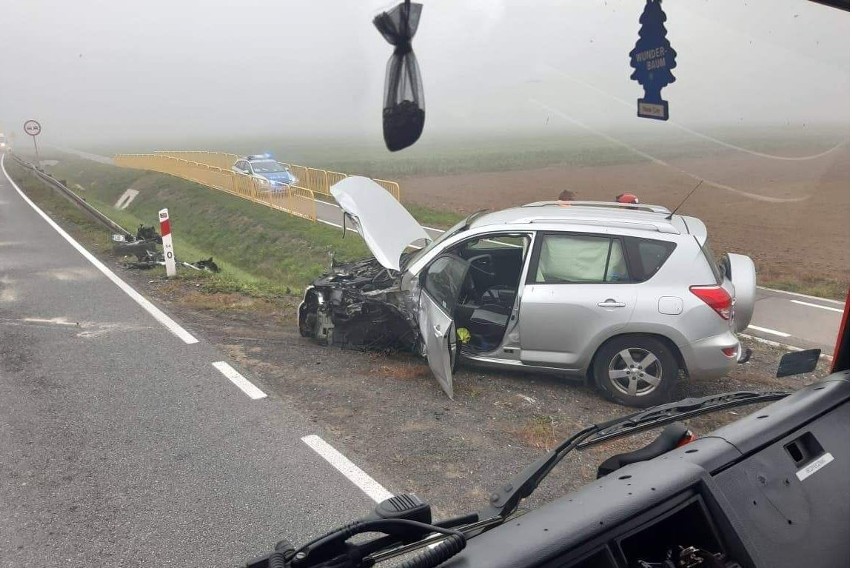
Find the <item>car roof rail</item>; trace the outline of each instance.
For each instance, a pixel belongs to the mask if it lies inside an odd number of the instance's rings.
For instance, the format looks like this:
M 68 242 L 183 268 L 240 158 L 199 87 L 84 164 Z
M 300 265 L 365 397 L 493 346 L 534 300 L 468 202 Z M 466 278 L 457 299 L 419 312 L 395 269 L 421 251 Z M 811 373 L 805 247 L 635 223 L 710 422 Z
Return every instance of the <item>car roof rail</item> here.
M 561 217 L 543 216 L 541 217 L 530 217 L 518 219 L 515 223 L 527 223 L 531 224 L 540 223 L 575 224 L 586 225 L 594 225 L 610 227 L 618 227 L 635 229 L 640 230 L 648 230 L 670 234 L 680 234 L 680 231 L 668 221 L 640 220 L 603 218 L 597 217 Z
M 671 210 L 662 206 L 650 204 L 626 204 L 615 202 L 591 201 L 540 201 L 523 205 L 523 207 L 536 207 L 553 206 L 595 208 L 623 209 L 648 212 L 669 214 Z

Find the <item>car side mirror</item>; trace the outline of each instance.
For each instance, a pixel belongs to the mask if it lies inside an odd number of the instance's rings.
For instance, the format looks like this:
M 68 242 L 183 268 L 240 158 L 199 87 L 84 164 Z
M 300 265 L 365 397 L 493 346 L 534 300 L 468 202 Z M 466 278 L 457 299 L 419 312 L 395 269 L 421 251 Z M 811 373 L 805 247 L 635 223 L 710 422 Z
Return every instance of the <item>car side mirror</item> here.
M 782 356 L 776 375 L 777 378 L 812 372 L 816 367 L 821 353 L 821 349 L 810 349 L 806 350 L 789 352 Z

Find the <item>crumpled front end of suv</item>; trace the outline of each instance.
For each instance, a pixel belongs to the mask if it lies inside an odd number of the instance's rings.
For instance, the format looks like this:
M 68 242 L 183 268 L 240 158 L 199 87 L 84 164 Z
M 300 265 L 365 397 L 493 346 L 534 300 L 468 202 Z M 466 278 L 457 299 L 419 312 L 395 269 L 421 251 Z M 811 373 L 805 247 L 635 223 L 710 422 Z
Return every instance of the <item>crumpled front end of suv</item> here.
M 331 272 L 317 279 L 306 291 L 298 310 L 299 329 L 302 336 L 315 338 L 321 343 L 349 348 L 379 350 L 415 350 L 419 344 L 417 321 L 415 315 L 417 311 L 409 292 L 401 290 L 401 273 L 387 269 L 374 259 L 367 259 L 353 263 L 334 267 Z

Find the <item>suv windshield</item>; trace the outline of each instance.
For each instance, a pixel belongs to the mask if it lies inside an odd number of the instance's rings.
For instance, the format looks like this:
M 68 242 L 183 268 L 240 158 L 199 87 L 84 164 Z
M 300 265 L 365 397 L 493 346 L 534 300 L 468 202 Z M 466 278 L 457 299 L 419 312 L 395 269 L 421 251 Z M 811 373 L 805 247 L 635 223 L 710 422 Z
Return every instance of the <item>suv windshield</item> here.
M 275 173 L 288 171 L 285 167 L 273 160 L 264 160 L 262 161 L 254 161 L 250 162 L 252 168 L 255 173 Z
M 445 231 L 435 239 L 431 241 L 425 246 L 403 260 L 401 264 L 402 271 L 406 271 L 407 267 L 426 255 L 435 248 L 451 237 L 467 229 L 475 218 L 484 213 L 484 211 L 478 211 L 468 216 Z
M 2 13 L 0 124 L 0 428 L 0 566 L 38 566 L 66 553 L 74 565 L 99 565 L 114 557 L 149 565 L 241 565 L 261 544 L 282 537 L 301 543 L 361 514 L 361 505 L 410 490 L 433 505 L 434 521 L 479 510 L 497 488 L 572 432 L 659 404 L 729 392 L 801 390 L 829 374 L 850 284 L 850 13 L 838 0 L 404 0 L 251 2 L 150 0 L 131 11 L 127 2 L 8 0 Z M 820 543 L 801 492 L 849 465 L 846 451 L 801 484 L 783 447 L 784 468 L 769 468 L 741 522 L 714 525 L 707 538 L 727 540 L 730 526 L 765 524 L 778 541 Z M 533 510 L 593 481 L 600 464 L 647 441 L 628 439 L 570 454 L 524 506 Z M 585 568 L 638 565 L 616 549 L 624 543 L 587 509 L 582 563 L 552 553 L 547 560 Z M 718 512 L 710 494 L 690 492 L 665 505 L 695 519 Z M 758 410 L 747 407 L 694 420 L 686 425 L 700 437 Z M 776 376 L 783 356 L 804 353 L 817 368 L 792 376 Z M 640 526 L 624 524 L 630 542 L 657 541 Z M 636 504 L 654 496 L 643 489 L 625 498 Z M 775 411 L 754 425 L 785 422 Z M 804 440 L 796 447 L 808 456 L 816 446 Z M 553 529 L 528 541 L 560 538 Z

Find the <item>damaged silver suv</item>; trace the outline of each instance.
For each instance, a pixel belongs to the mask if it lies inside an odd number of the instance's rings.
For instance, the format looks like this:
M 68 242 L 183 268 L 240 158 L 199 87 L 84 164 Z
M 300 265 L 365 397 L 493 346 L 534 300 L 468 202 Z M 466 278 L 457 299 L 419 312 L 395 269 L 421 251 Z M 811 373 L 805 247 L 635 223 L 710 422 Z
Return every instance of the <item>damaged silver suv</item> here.
M 307 289 L 298 314 L 301 334 L 334 345 L 369 348 L 406 347 L 423 354 L 446 394 L 453 397 L 452 374 L 459 359 L 492 366 L 563 373 L 589 378 L 610 398 L 631 406 L 647 406 L 665 402 L 681 371 L 692 380 L 720 377 L 729 372 L 743 355 L 736 333 L 750 324 L 756 291 L 755 269 L 750 257 L 728 253 L 719 264 L 707 246 L 707 229 L 699 219 L 673 214 L 664 207 L 594 202 L 541 202 L 495 212 L 473 214 L 433 240 L 402 205 L 371 179 L 351 176 L 332 187 L 332 193 L 376 258 L 334 268 Z M 416 252 L 405 251 L 420 244 Z

